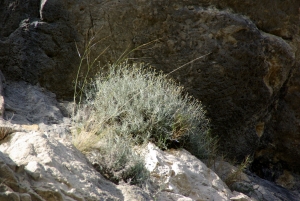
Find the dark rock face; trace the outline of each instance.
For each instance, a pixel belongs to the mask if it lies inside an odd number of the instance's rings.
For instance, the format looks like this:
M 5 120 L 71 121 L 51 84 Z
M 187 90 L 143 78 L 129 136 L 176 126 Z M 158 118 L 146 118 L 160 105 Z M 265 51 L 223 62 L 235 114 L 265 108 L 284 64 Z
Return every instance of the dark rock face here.
M 106 47 L 110 47 L 101 58 L 102 63 L 116 60 L 129 47 L 141 47 L 130 56 L 137 58 L 167 73 L 184 85 L 189 92 L 203 102 L 212 121 L 213 133 L 221 138 L 221 149 L 236 158 L 242 158 L 246 155 L 255 153 L 266 127 L 272 116 L 271 112 L 278 106 L 278 100 L 284 96 L 288 82 L 297 64 L 295 59 L 296 49 L 292 41 L 297 30 L 293 23 L 298 22 L 297 14 L 294 8 L 290 17 L 286 23 L 281 22 L 282 17 L 278 16 L 270 11 L 286 14 L 293 5 L 284 5 L 281 9 L 280 2 L 271 6 L 268 2 L 256 5 L 247 0 L 242 6 L 234 1 L 181 1 L 161 1 L 149 2 L 130 0 L 132 1 L 112 1 L 94 2 L 91 7 L 88 3 L 69 4 L 68 10 L 77 14 L 72 16 L 80 36 L 97 33 L 95 41 L 106 38 L 97 45 L 96 53 L 103 51 Z M 262 5 L 266 5 L 268 13 L 272 16 L 271 21 L 267 21 L 264 14 L 255 15 L 254 11 L 258 11 Z M 243 16 L 241 14 L 246 14 L 255 19 L 253 20 Z M 226 8 L 232 8 L 235 12 L 240 14 L 235 14 Z M 218 9 L 208 7 L 214 4 Z M 152 44 L 143 46 L 149 42 Z M 204 58 L 198 58 L 207 54 Z M 286 30 L 281 33 L 279 30 Z
M 259 29 L 263 31 L 283 38 L 287 40 L 292 40 L 298 37 L 299 31 L 299 10 L 300 2 L 296 0 L 283 1 L 279 0 L 270 1 L 266 0 L 262 0 L 258 2 L 255 2 L 250 0 L 246 0 L 240 3 L 235 0 L 212 0 L 213 4 L 220 8 L 220 9 L 229 8 L 235 13 L 239 13 L 250 17 L 251 21 L 253 21 Z
M 294 171 L 300 169 L 299 152 L 300 141 L 299 106 L 299 50 L 300 46 L 299 25 L 299 13 L 300 1 L 264 0 L 257 2 L 246 0 L 241 3 L 235 0 L 175 0 L 171 1 L 161 0 L 154 1 L 134 0 L 97 0 L 31 1 L 24 3 L 11 0 L 0 1 L 0 23 L 3 28 L 0 32 L 0 68 L 8 80 L 24 80 L 33 84 L 37 83 L 56 93 L 60 97 L 72 97 L 73 81 L 76 76 L 79 60 L 75 44 L 77 40 L 81 53 L 88 39 L 94 37 L 93 42 L 98 43 L 93 49 L 95 56 L 105 50 L 100 58 L 101 64 L 116 61 L 126 50 L 137 48 L 129 57 L 151 64 L 156 68 L 167 73 L 185 86 L 186 90 L 203 102 L 211 119 L 213 134 L 220 136 L 221 150 L 228 153 L 231 157 L 238 158 L 254 154 L 263 161 L 271 161 L 281 164 Z
M 255 175 L 251 174 L 248 174 L 249 181 L 243 181 L 237 182 L 232 186 L 233 190 L 235 190 L 239 192 L 242 192 L 250 197 L 255 200 L 263 200 L 270 201 L 274 200 L 293 201 L 298 201 L 299 199 L 299 194 L 296 192 L 290 191 L 269 181 L 260 178 Z
M 299 83 L 300 85 L 299 77 L 300 73 L 299 62 L 300 58 L 299 54 L 300 42 L 299 27 L 300 21 L 299 14 L 300 2 L 296 0 L 287 1 L 262 1 L 254 3 L 253 1 L 246 1 L 242 4 L 238 4 L 234 1 L 219 1 L 218 6 L 223 7 L 231 7 L 235 12 L 242 13 L 250 17 L 252 21 L 256 24 L 259 29 L 282 38 L 295 50 L 295 64 L 290 78 L 281 90 L 281 94 L 278 99 L 274 109 L 270 113 L 271 119 L 266 122 L 264 134 L 262 136 L 260 146 L 256 154 L 256 162 L 262 166 L 268 167 L 272 167 L 274 180 L 278 179 L 278 175 L 284 169 L 288 169 L 299 173 L 300 167 L 299 159 L 300 155 L 300 135 L 299 116 L 300 112 L 299 107 Z M 263 8 L 264 12 L 260 12 L 260 8 Z M 265 174 L 259 176 L 268 177 Z
M 275 109 L 270 114 L 271 118 L 266 123 L 264 133 L 261 139 L 261 143 L 259 149 L 256 154 L 256 163 L 266 167 L 272 167 L 273 171 L 273 177 L 274 181 L 278 178 L 278 174 L 285 168 L 295 171 L 299 173 L 300 167 L 299 159 L 300 155 L 300 135 L 299 116 L 300 112 L 299 107 L 299 83 L 300 85 L 299 77 L 300 73 L 299 62 L 300 58 L 299 53 L 300 44 L 299 27 L 300 21 L 299 14 L 300 2 L 296 0 L 286 1 L 274 0 L 276 1 L 262 1 L 256 2 L 247 0 L 242 3 L 236 3 L 236 1 L 225 0 L 216 2 L 216 5 L 221 8 L 230 7 L 235 13 L 241 13 L 249 16 L 259 29 L 282 38 L 295 50 L 295 64 L 290 78 L 281 90 L 281 94 L 278 98 Z M 268 177 L 267 175 L 263 174 L 259 176 Z
M 226 152 L 234 153 L 235 157 L 244 156 L 253 152 L 259 139 L 255 130 L 256 123 L 267 116 L 278 98 L 281 88 L 288 77 L 293 66 L 293 51 L 282 39 L 266 35 L 258 30 L 251 22 L 238 16 L 226 12 L 212 11 L 204 11 L 183 9 L 175 12 L 171 20 L 167 20 L 168 27 L 161 26 L 158 30 L 166 31 L 162 36 L 159 45 L 154 51 L 145 51 L 141 54 L 137 54 L 136 58 L 151 57 L 145 61 L 153 64 L 157 68 L 163 70 L 168 73 L 199 56 L 210 53 L 207 57 L 198 60 L 171 74 L 183 84 L 189 92 L 201 100 L 206 107 L 211 118 L 215 133 L 220 137 Z M 202 28 L 203 24 L 197 24 L 199 19 L 206 19 L 205 25 L 206 29 Z M 186 35 L 189 39 L 182 39 L 181 35 Z M 155 35 L 149 30 L 149 35 Z M 191 29 L 197 30 L 192 34 Z M 186 27 L 180 30 L 179 26 Z M 185 23 L 191 21 L 189 25 Z
M 68 20 L 68 14 L 66 10 L 62 10 L 62 6 L 58 3 L 54 2 L 48 3 L 47 1 L 44 6 L 40 10 L 40 1 L 29 1 L 25 3 L 18 1 L 10 1 L 6 0 L 0 2 L 0 22 L 1 26 L 0 35 L 0 68 L 7 79 L 12 80 L 24 80 L 33 84 L 39 83 L 42 85 L 55 92 L 60 96 L 67 95 L 71 96 L 71 88 L 74 78 L 73 73 L 74 73 L 78 63 L 75 45 L 74 43 L 76 39 L 74 30 Z

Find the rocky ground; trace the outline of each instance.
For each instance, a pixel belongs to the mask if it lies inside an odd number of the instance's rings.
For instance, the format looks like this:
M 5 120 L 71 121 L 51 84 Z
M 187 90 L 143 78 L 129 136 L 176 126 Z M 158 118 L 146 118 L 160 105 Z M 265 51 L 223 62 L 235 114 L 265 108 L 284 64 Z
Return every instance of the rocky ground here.
M 300 41 L 300 0 L 263 0 L 259 1 L 247 0 L 241 2 L 234 0 L 157 0 L 153 1 L 137 0 L 63 0 L 59 1 L 33 0 L 23 2 L 16 0 L 2 0 L 0 4 L 0 69 L 5 76 L 0 75 L 0 82 L 4 88 L 0 88 L 0 106 L 1 126 L 0 130 L 1 188 L 0 200 L 152 200 L 195 200 L 199 199 L 248 200 L 299 200 L 300 178 L 300 136 L 299 81 Z M 155 68 L 163 71 L 182 84 L 188 92 L 203 103 L 213 128 L 212 133 L 220 138 L 220 149 L 231 160 L 237 159 L 240 163 L 248 154 L 254 158 L 251 168 L 237 181 L 229 185 L 230 189 L 221 180 L 226 181 L 235 167 L 222 161 L 214 161 L 214 166 L 208 168 L 201 162 L 182 150 L 162 152 L 151 144 L 143 148 L 154 155 L 146 155 L 147 165 L 154 181 L 144 189 L 124 184 L 116 185 L 104 179 L 70 143 L 72 123 L 69 117 L 72 109 L 72 103 L 61 100 L 72 100 L 77 69 L 82 55 L 89 42 L 95 44 L 92 49 L 91 58 L 101 55 L 96 63 L 103 64 L 116 61 L 121 55 L 150 64 Z M 83 78 L 87 70 L 87 66 L 82 66 L 79 78 Z M 97 72 L 97 67 L 89 71 L 92 76 Z M 130 55 L 123 53 L 135 49 Z
M 275 182 L 286 171 L 297 172 L 300 168 L 300 154 L 299 97 L 299 52 L 300 44 L 299 13 L 300 1 L 264 0 L 257 2 L 246 0 L 241 3 L 235 0 L 174 0 L 170 1 L 160 0 L 153 1 L 135 0 L 80 0 L 76 1 L 64 0 L 59 1 L 31 0 L 24 4 L 16 0 L 5 0 L 0 2 L 0 23 L 3 28 L 0 31 L 0 69 L 8 80 L 23 80 L 34 85 L 39 84 L 53 92 L 60 98 L 72 98 L 75 79 L 79 62 L 78 49 L 82 56 L 88 43 L 93 44 L 91 59 L 100 55 L 97 65 L 115 61 L 127 51 L 135 49 L 129 56 L 133 59 L 148 63 L 159 70 L 163 71 L 185 86 L 186 90 L 203 103 L 213 126 L 212 132 L 222 138 L 220 147 L 229 157 L 241 160 L 248 155 L 254 155 L 256 167 L 252 170 L 264 178 Z M 276 173 L 270 177 L 269 173 L 264 173 L 265 167 Z M 88 67 L 82 65 L 82 78 Z M 90 71 L 91 75 L 96 74 L 98 67 Z
M 97 172 L 83 154 L 78 151 L 70 142 L 71 132 L 71 121 L 68 114 L 73 104 L 65 102 L 59 103 L 54 94 L 38 86 L 34 86 L 23 81 L 18 82 L 6 82 L 4 90 L 4 117 L 1 121 L 1 133 L 3 137 L 0 143 L 0 157 L 1 161 L 0 172 L 1 181 L 0 190 L 0 200 L 19 201 L 41 200 L 45 201 L 66 200 L 157 200 L 165 201 L 170 200 L 264 200 L 272 201 L 277 200 L 299 200 L 299 193 L 291 191 L 262 179 L 250 173 L 240 175 L 230 190 L 224 181 L 237 168 L 221 160 L 214 161 L 213 169 L 208 168 L 205 164 L 184 150 L 177 150 L 161 151 L 151 143 L 141 149 L 145 159 L 145 164 L 151 175 L 150 179 L 143 188 L 122 183 L 117 185 L 107 180 Z

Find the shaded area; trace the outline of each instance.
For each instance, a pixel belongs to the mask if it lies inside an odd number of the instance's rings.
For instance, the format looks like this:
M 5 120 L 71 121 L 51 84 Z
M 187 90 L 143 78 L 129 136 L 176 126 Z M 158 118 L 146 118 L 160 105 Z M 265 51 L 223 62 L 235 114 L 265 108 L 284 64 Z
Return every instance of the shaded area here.
M 0 2 L 0 24 L 2 28 L 0 31 L 0 69 L 8 80 L 23 80 L 33 84 L 39 83 L 54 92 L 59 96 L 72 96 L 74 73 L 79 61 L 75 46 L 76 36 L 76 32 L 68 18 L 69 14 L 63 7 L 62 3 L 58 1 L 46 1 L 45 5 L 40 9 L 40 1 L 37 0 L 25 2 L 6 0 Z

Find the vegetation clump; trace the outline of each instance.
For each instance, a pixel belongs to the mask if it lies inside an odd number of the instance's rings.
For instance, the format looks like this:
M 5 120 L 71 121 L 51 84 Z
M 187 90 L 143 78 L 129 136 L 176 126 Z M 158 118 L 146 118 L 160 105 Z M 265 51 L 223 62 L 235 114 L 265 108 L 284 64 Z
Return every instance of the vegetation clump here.
M 84 100 L 78 107 L 77 113 L 74 117 L 77 129 L 73 137 L 73 143 L 83 152 L 88 152 L 96 147 L 101 154 L 99 165 L 106 175 L 113 174 L 119 170 L 127 167 L 127 173 L 123 172 L 117 176 L 116 175 L 110 176 L 120 180 L 126 176 L 126 180 L 140 182 L 141 178 L 146 179 L 145 174 L 138 171 L 145 171 L 141 166 L 140 160 L 137 160 L 138 155 L 132 150 L 135 145 L 140 145 L 148 142 L 152 142 L 162 149 L 166 149 L 176 147 L 183 147 L 199 158 L 204 158 L 210 156 L 211 152 L 211 146 L 214 141 L 209 134 L 209 121 L 205 116 L 205 112 L 200 102 L 194 99 L 183 92 L 183 88 L 178 86 L 164 75 L 148 68 L 143 64 L 130 64 L 126 61 L 117 65 L 110 65 L 107 72 L 99 74 L 89 85 L 85 87 Z M 132 162 L 128 167 L 129 161 L 136 161 L 135 165 Z M 89 142 L 84 145 L 83 141 Z

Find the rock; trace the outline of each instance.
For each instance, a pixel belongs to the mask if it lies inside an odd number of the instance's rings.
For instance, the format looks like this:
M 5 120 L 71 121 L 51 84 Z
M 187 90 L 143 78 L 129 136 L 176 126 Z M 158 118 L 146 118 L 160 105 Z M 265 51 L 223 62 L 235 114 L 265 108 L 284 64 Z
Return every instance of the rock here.
M 294 180 L 296 180 L 291 172 L 290 172 L 286 170 L 284 170 L 282 175 L 280 175 L 278 179 L 276 181 L 277 184 L 283 187 L 288 189 L 292 189 L 295 185 L 296 181 Z
M 5 193 L 0 193 L 0 201 L 9 201 L 7 200 L 12 201 L 20 201 L 20 199 L 17 193 L 11 192 L 3 192 Z
M 256 160 L 254 160 L 253 170 L 261 177 L 273 181 L 277 180 L 285 171 L 292 171 L 299 174 L 300 166 L 299 160 L 300 154 L 299 145 L 300 147 L 300 136 L 297 134 L 300 132 L 299 121 L 299 117 L 300 111 L 298 106 L 299 94 L 298 90 L 300 82 L 297 80 L 299 76 L 298 68 L 297 68 L 286 88 L 284 90 L 284 96 L 278 101 L 276 109 L 272 114 L 272 117 L 267 124 L 262 138 L 260 147 L 256 150 Z M 269 173 L 264 173 L 265 169 L 269 169 L 273 176 L 270 176 Z
M 22 131 L 40 131 L 45 133 L 46 135 L 51 136 L 61 137 L 65 138 L 70 135 L 70 129 L 71 123 L 70 119 L 63 115 L 64 110 L 64 106 L 59 103 L 56 99 L 56 95 L 42 87 L 32 85 L 23 81 L 15 82 L 7 82 L 6 87 L 4 91 L 5 109 L 4 119 L 7 120 L 0 123 L 4 127 L 13 127 L 17 130 Z
M 243 181 L 250 182 L 250 180 L 247 175 L 243 172 L 244 170 L 239 167 L 236 167 L 227 162 L 220 158 L 218 158 L 213 161 L 210 168 L 230 187 L 231 187 L 231 185 L 238 181 Z M 248 168 L 246 167 L 250 165 L 249 164 L 244 166 L 244 168 Z
M 4 112 L 4 98 L 3 95 L 4 97 L 3 89 L 4 91 L 5 82 L 5 78 L 0 69 L 0 118 L 3 118 Z
M 2 161 L 0 162 L 2 162 L 1 166 L 0 173 L 1 178 L 5 179 L 7 182 L 16 183 L 18 182 L 17 178 L 15 176 L 13 171 L 5 164 L 4 165 Z
M 212 170 L 216 172 L 222 179 L 222 180 L 227 182 L 225 183 L 230 186 L 230 188 L 233 192 L 234 196 L 229 199 L 234 200 L 263 200 L 268 201 L 279 200 L 283 200 L 296 201 L 299 197 L 297 193 L 279 186 L 269 181 L 260 178 L 248 171 L 243 172 L 239 172 L 232 180 L 228 180 L 232 174 L 236 174 L 238 168 L 223 160 L 217 158 L 212 166 Z
M 143 153 L 145 153 L 145 163 L 146 167 L 150 172 L 151 177 L 156 185 L 158 185 L 157 189 L 159 189 L 158 200 L 229 200 L 233 197 L 232 193 L 226 185 L 213 171 L 206 167 L 206 165 L 188 152 L 184 150 L 174 150 L 167 152 L 160 151 L 154 144 L 149 143 Z M 187 196 L 187 199 L 183 198 Z
M 290 115 L 297 110 L 291 106 L 297 104 L 298 69 L 299 55 L 295 54 L 300 47 L 299 24 L 299 1 L 295 0 L 284 3 L 278 0 L 274 3 L 266 0 L 256 3 L 249 0 L 239 3 L 233 0 L 209 0 L 200 2 L 196 0 L 180 1 L 161 1 L 147 2 L 139 0 L 117 1 L 98 1 L 94 0 L 86 1 L 32 1 L 25 4 L 7 0 L 0 3 L 0 23 L 4 26 L 0 33 L 0 68 L 8 80 L 21 80 L 40 85 L 54 92 L 60 97 L 73 97 L 73 82 L 76 78 L 79 59 L 75 41 L 82 54 L 87 43 L 86 39 L 94 38 L 93 42 L 98 44 L 92 48 L 94 57 L 105 51 L 100 58 L 100 63 L 113 62 L 129 49 L 138 48 L 130 56 L 151 64 L 156 68 L 164 71 L 183 84 L 190 93 L 203 102 L 213 125 L 213 133 L 221 138 L 223 151 L 239 159 L 256 151 L 260 141 L 264 141 L 263 150 L 268 141 L 262 136 L 266 135 L 278 149 L 278 153 L 270 155 L 269 159 L 276 155 L 295 170 L 299 169 L 299 163 L 291 164 L 299 155 L 297 148 L 298 144 L 297 127 L 297 116 Z M 292 108 L 280 124 L 270 122 L 281 121 L 281 113 L 288 109 L 283 108 Z M 290 151 L 289 157 L 285 158 L 280 156 L 286 148 Z M 285 144 L 281 143 L 281 130 L 288 134 L 283 140 Z M 278 106 L 283 105 L 277 115 L 271 116 Z M 285 88 L 290 88 L 289 93 L 290 97 L 285 99 Z M 78 75 L 83 78 L 87 67 L 82 66 L 83 71 Z M 91 74 L 95 73 L 99 68 L 91 69 Z M 294 84 L 288 86 L 290 77 Z M 286 119 L 291 119 L 295 123 L 291 124 Z
M 265 201 L 281 200 L 298 201 L 299 199 L 299 195 L 273 183 L 269 181 L 260 178 L 254 175 L 248 175 L 251 181 L 250 185 L 252 190 L 247 193 L 242 191 L 240 187 L 244 188 L 242 187 L 248 186 L 249 188 L 249 183 L 246 183 L 242 182 L 236 185 L 236 189 L 241 192 L 248 195 L 250 197 L 252 197 L 258 200 L 267 200 Z
M 176 201 L 174 200 L 179 201 L 192 201 L 194 200 L 188 197 L 185 197 L 185 196 L 173 193 L 167 192 L 159 192 L 155 197 L 156 200 L 165 201 Z
M 19 193 L 20 199 L 22 201 L 31 201 L 31 196 L 29 194 L 25 193 L 21 193 L 20 195 Z
M 32 193 L 36 194 L 35 196 L 43 198 L 45 200 L 96 200 L 100 197 L 104 199 L 119 200 L 121 196 L 120 190 L 117 189 L 115 185 L 107 181 L 89 165 L 83 155 L 80 153 L 69 143 L 65 144 L 36 131 L 29 132 L 18 132 L 14 133 L 10 141 L 0 145 L 0 151 L 10 157 L 17 167 L 25 167 L 16 173 L 5 165 L 0 167 L 0 174 L 3 172 L 2 178 L 6 179 L 3 184 L 9 184 L 14 191 L 13 195 L 17 194 L 19 199 L 18 193 L 27 193 L 21 196 L 28 198 L 28 194 L 34 201 Z M 19 191 L 17 186 L 23 186 L 23 190 Z
M 35 124 L 31 124 L 33 125 L 22 125 L 21 128 L 25 130 L 27 130 L 38 131 L 39 129 L 39 125 Z
M 235 191 L 233 192 L 234 196 L 235 197 L 231 197 L 230 200 L 239 201 L 249 201 L 253 200 L 251 199 L 247 196 L 241 193 Z
M 38 123 L 54 124 L 61 123 L 63 119 L 63 116 L 57 106 L 56 95 L 40 87 L 31 85 L 21 81 L 19 82 L 11 82 L 6 85 L 4 98 L 5 100 L 5 119 L 10 120 L 11 123 L 28 124 L 40 124 Z
M 76 70 L 78 66 L 79 58 L 77 54 L 75 45 L 76 37 L 76 32 L 72 26 L 68 18 L 69 14 L 67 10 L 63 9 L 61 1 L 44 1 L 40 8 L 41 0 L 35 0 L 25 3 L 20 3 L 16 1 L 5 0 L 0 2 L 0 23 L 2 28 L 0 32 L 0 67 L 7 80 L 23 80 L 35 84 L 40 83 L 42 86 L 52 90 L 61 96 L 65 95 L 72 96 L 73 82 Z
M 82 2 L 67 5 L 69 12 L 76 13 L 71 17 L 81 38 L 87 35 L 96 33 L 94 41 L 105 39 L 98 43 L 94 50 L 96 54 L 103 51 L 107 47 L 111 48 L 100 57 L 101 63 L 112 62 L 125 52 L 127 47 L 138 48 L 133 52 L 131 57 L 150 64 L 156 68 L 170 75 L 185 86 L 186 90 L 203 102 L 208 111 L 208 115 L 211 119 L 213 134 L 220 136 L 221 149 L 233 158 L 243 159 L 247 155 L 252 154 L 257 148 L 263 131 L 256 130 L 257 124 L 267 122 L 274 107 L 295 66 L 295 48 L 283 39 L 260 30 L 253 21 L 246 17 L 227 10 L 207 7 L 211 5 L 225 6 L 230 5 L 238 7 L 231 1 L 212 1 L 200 2 L 195 0 L 183 1 L 163 1 L 147 2 L 134 0 L 126 1 L 116 1 L 90 2 Z M 243 11 L 248 7 L 245 3 Z
M 101 38 L 106 38 L 95 47 L 95 52 L 102 52 L 107 46 L 111 48 L 101 58 L 101 62 L 113 61 L 125 52 L 127 47 L 135 48 L 150 41 L 150 45 L 142 47 L 133 53 L 132 57 L 142 60 L 167 73 L 174 72 L 170 75 L 182 83 L 190 93 L 200 99 L 206 107 L 214 129 L 214 133 L 219 136 L 224 151 L 233 158 L 242 159 L 247 155 L 252 154 L 260 147 L 257 156 L 264 156 L 264 161 L 273 161 L 265 166 L 281 166 L 285 169 L 300 170 L 298 161 L 299 155 L 298 114 L 299 58 L 297 51 L 300 47 L 299 30 L 299 13 L 300 1 L 293 0 L 288 3 L 277 0 L 273 2 L 264 0 L 256 3 L 250 0 L 239 3 L 233 0 L 187 1 L 164 1 L 148 2 L 131 0 L 133 1 L 114 1 L 92 2 L 92 7 L 86 2 L 68 5 L 68 10 L 76 15 L 72 16 L 79 34 L 83 39 L 88 34 Z M 202 59 L 196 59 L 208 53 L 212 53 Z M 195 59 L 190 65 L 182 66 Z
M 263 0 L 259 2 L 255 3 L 250 0 L 246 0 L 242 3 L 238 3 L 233 0 L 214 0 L 209 2 L 211 2 L 221 9 L 226 9 L 230 8 L 234 13 L 242 13 L 250 18 L 257 26 L 257 27 L 265 32 L 275 35 L 287 40 L 293 40 L 299 33 L 299 27 L 294 25 L 300 22 L 298 16 L 299 14 L 299 9 L 300 3 L 296 0 L 292 0 L 288 2 L 290 3 L 279 1 L 281 0 L 275 0 L 271 2 L 267 0 Z
M 125 201 L 147 201 L 152 200 L 150 195 L 144 191 L 140 188 L 136 186 L 129 185 L 125 183 L 121 183 L 123 184 L 117 186 L 118 189 L 121 190 L 122 194 L 124 198 L 122 199 Z
M 214 172 L 185 150 L 171 150 L 167 152 L 163 152 L 150 143 L 145 150 L 146 165 L 151 174 L 151 181 L 149 181 L 149 188 L 142 189 L 138 187 L 122 183 L 118 186 L 106 180 L 88 163 L 86 158 L 68 142 L 68 134 L 70 119 L 62 115 L 53 94 L 37 86 L 33 86 L 24 82 L 8 83 L 6 99 L 15 104 L 13 108 L 17 111 L 18 118 L 10 120 L 14 123 L 6 121 L 0 122 L 7 128 L 13 128 L 13 133 L 7 138 L 0 142 L 0 177 L 4 180 L 0 186 L 0 198 L 4 200 L 83 200 L 96 200 L 100 197 L 104 200 L 162 200 L 195 200 L 199 199 L 218 200 L 252 200 L 264 198 L 268 200 L 280 198 L 293 198 L 297 195 L 285 189 L 277 187 L 271 182 L 265 183 L 250 175 L 241 174 L 241 181 L 234 183 L 234 189 L 243 193 L 232 192 Z M 216 171 L 221 169 L 220 167 L 226 167 L 231 171 L 221 171 L 222 174 L 230 174 L 235 168 L 226 163 L 215 163 Z M 57 121 L 49 121 L 49 111 Z M 33 116 L 32 121 L 27 120 L 28 112 Z M 33 105 L 42 110 L 32 110 Z M 25 97 L 22 101 L 15 97 Z M 23 124 L 26 118 L 28 125 Z M 227 179 L 222 175 L 221 178 Z M 57 132 L 62 134 L 54 134 Z
M 40 179 L 42 175 L 43 175 L 45 170 L 43 166 L 37 162 L 35 161 L 30 161 L 25 167 L 26 172 L 36 180 Z
M 151 64 L 156 68 L 170 74 L 175 79 L 183 84 L 187 90 L 205 105 L 212 123 L 213 135 L 219 135 L 222 151 L 233 158 L 242 159 L 247 155 L 255 155 L 252 170 L 262 177 L 271 181 L 280 181 L 286 171 L 299 172 L 300 166 L 299 111 L 299 63 L 300 59 L 299 12 L 300 2 L 296 0 L 284 1 L 279 0 L 254 2 L 250 0 L 246 0 L 242 3 L 232 0 L 204 0 L 168 1 L 120 0 L 60 1 L 34 0 L 24 3 L 14 0 L 0 1 L 0 68 L 8 82 L 6 93 L 5 113 L 4 118 L 8 120 L 12 118 L 13 123 L 21 122 L 27 125 L 35 124 L 39 126 L 38 132 L 47 132 L 47 136 L 54 135 L 61 137 L 65 135 L 63 118 L 70 114 L 67 110 L 63 110 L 52 101 L 30 100 L 35 94 L 22 94 L 22 90 L 28 92 L 28 88 L 41 88 L 32 85 L 38 84 L 56 93 L 58 97 L 72 98 L 79 60 L 77 49 L 82 53 L 87 43 L 86 39 L 94 38 L 93 42 L 98 43 L 93 48 L 92 58 L 104 51 L 99 60 L 101 64 L 115 61 L 127 51 L 136 48 L 129 56 Z M 27 99 L 38 106 L 28 104 L 26 109 L 20 109 L 19 105 Z M 0 117 L 3 113 L 3 104 L 0 87 Z M 82 71 L 78 75 L 80 79 L 85 76 L 86 66 L 82 66 Z M 6 97 L 14 95 L 19 96 L 13 101 Z M 93 68 L 89 74 L 94 75 L 99 68 Z M 30 84 L 19 84 L 20 80 L 28 82 Z M 49 109 L 48 104 L 54 107 Z M 55 124 L 55 129 L 50 127 Z

